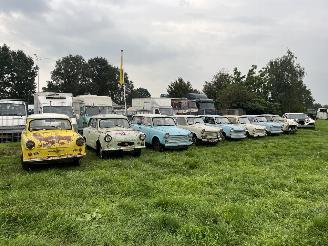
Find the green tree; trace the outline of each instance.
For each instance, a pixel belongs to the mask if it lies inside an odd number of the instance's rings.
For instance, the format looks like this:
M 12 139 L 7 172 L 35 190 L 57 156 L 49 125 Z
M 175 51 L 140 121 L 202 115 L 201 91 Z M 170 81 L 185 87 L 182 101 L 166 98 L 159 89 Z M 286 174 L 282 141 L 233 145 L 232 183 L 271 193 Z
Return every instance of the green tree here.
M 0 98 L 10 98 L 21 99 L 29 103 L 33 103 L 33 95 L 36 89 L 35 80 L 38 71 L 38 67 L 34 63 L 33 59 L 20 50 L 16 51 L 11 50 L 8 46 L 4 44 L 3 46 L 0 46 Z
M 283 56 L 270 61 L 267 65 L 263 70 L 263 78 L 268 87 L 270 91 L 271 96 L 270 98 L 272 102 L 280 104 L 280 113 L 287 112 L 292 112 L 305 111 L 307 107 L 311 107 L 314 101 L 311 92 L 304 83 L 303 80 L 305 75 L 305 71 L 303 67 L 297 62 L 297 58 L 289 49 L 286 55 Z
M 132 91 L 132 98 L 146 98 L 151 97 L 151 95 L 147 89 L 143 88 L 139 87 L 141 88 L 137 88 Z
M 55 69 L 51 73 L 51 81 L 47 81 L 47 87 L 43 90 L 48 91 L 71 93 L 75 96 L 79 95 L 84 94 L 91 91 L 92 87 L 90 78 L 89 74 L 89 67 L 87 63 L 82 56 L 78 55 L 72 56 L 74 55 L 69 55 L 56 61 Z
M 178 79 L 172 82 L 168 85 L 167 92 L 169 96 L 169 97 L 176 98 L 180 98 L 185 97 L 187 93 L 197 92 L 194 90 L 190 82 L 188 81 L 185 82 L 180 76 Z

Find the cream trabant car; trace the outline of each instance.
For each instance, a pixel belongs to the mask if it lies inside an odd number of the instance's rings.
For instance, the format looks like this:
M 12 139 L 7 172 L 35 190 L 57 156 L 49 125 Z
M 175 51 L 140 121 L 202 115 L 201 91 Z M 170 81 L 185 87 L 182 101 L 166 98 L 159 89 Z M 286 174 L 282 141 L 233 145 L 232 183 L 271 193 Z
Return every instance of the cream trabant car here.
M 108 158 L 110 153 L 111 152 L 120 151 L 131 152 L 133 156 L 140 156 L 142 148 L 145 148 L 145 135 L 139 131 L 133 130 L 130 126 L 126 116 L 121 115 L 109 114 L 103 115 L 95 115 L 90 118 L 88 127 L 83 129 L 83 136 L 85 140 L 86 145 L 96 150 L 97 153 L 100 158 Z
M 222 129 L 205 125 L 204 121 L 203 120 L 200 116 L 188 115 L 178 115 L 174 116 L 177 126 L 177 127 L 182 128 L 188 130 L 193 134 L 192 141 L 195 143 L 218 143 L 218 142 L 223 140 L 224 138 L 222 134 Z
M 235 124 L 239 124 L 243 125 L 246 129 L 246 132 L 247 136 L 252 137 L 263 137 L 267 135 L 266 132 L 266 128 L 267 127 L 263 126 L 252 124 L 246 116 L 241 116 L 229 115 L 225 117 L 227 117 L 231 123 Z

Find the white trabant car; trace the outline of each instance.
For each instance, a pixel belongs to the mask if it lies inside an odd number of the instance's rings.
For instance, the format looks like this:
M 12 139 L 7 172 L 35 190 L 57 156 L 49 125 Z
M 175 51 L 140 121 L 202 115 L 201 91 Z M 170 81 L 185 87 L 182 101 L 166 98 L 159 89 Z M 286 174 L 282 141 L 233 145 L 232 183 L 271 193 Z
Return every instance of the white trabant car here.
M 283 128 L 282 127 L 283 132 L 287 134 L 291 133 L 295 133 L 297 130 L 298 124 L 295 120 L 291 119 L 283 118 L 282 117 L 278 115 L 268 114 L 264 114 L 261 116 L 263 116 L 270 122 L 276 122 L 281 123 Z
M 267 127 L 263 126 L 252 124 L 246 116 L 227 115 L 226 117 L 228 118 L 231 123 L 235 124 L 239 124 L 243 125 L 246 129 L 246 135 L 249 137 L 263 137 L 267 135 L 266 132 L 266 128 Z
M 122 115 L 108 114 L 102 115 L 95 115 L 90 118 L 88 127 L 83 129 L 83 135 L 87 146 L 88 146 L 96 150 L 97 153 L 100 158 L 108 158 L 110 153 L 117 151 L 131 152 L 133 156 L 141 156 L 141 149 L 145 147 L 145 134 L 131 128 L 128 121 L 126 117 Z
M 306 114 L 302 113 L 285 113 L 282 117 L 286 119 L 288 119 L 295 120 L 298 125 L 296 126 L 299 128 L 315 128 L 315 121 Z
M 223 130 L 219 128 L 205 125 L 204 121 L 203 120 L 200 116 L 190 115 L 176 115 L 174 117 L 176 121 L 177 126 L 184 129 L 189 130 L 193 135 L 192 139 L 193 143 L 211 143 L 215 144 L 224 139 L 222 132 Z

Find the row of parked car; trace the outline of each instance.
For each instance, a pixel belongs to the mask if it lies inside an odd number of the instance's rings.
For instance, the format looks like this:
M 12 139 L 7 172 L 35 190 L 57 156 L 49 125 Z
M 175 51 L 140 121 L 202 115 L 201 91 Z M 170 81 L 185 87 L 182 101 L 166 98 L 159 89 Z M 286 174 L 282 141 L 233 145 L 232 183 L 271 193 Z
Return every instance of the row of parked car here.
M 81 134 L 76 132 L 68 115 L 46 113 L 30 115 L 27 119 L 25 129 L 22 133 L 21 142 L 22 154 L 21 159 L 23 168 L 28 169 L 32 163 L 42 163 L 52 161 L 70 161 L 79 166 L 81 158 L 86 155 L 85 147 L 87 146 L 95 150 L 99 158 L 108 158 L 111 153 L 119 151 L 129 152 L 134 156 L 140 156 L 142 148 L 149 146 L 159 151 L 166 149 L 187 149 L 189 145 L 202 143 L 215 144 L 226 139 L 243 139 L 247 137 L 263 137 L 267 135 L 278 135 L 284 133 L 295 133 L 298 127 L 307 126 L 314 127 L 314 121 L 306 118 L 300 123 L 301 115 L 293 114 L 286 114 L 282 117 L 275 115 L 248 115 L 240 116 L 230 115 L 226 116 L 214 115 L 185 115 L 169 116 L 157 114 L 144 114 L 134 115 L 129 123 L 127 116 L 111 114 L 97 115 L 91 117 L 88 125 Z

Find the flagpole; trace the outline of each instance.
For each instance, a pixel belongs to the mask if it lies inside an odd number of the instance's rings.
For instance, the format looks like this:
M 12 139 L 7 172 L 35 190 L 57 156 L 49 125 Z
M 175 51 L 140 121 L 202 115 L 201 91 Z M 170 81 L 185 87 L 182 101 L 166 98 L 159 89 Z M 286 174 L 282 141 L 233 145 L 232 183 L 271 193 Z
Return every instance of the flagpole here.
M 121 76 L 120 81 L 123 86 L 123 91 L 124 103 L 125 115 L 127 115 L 127 111 L 126 96 L 126 88 L 124 78 L 123 62 L 123 50 L 121 50 L 121 72 L 120 70 L 121 74 L 120 74 Z

